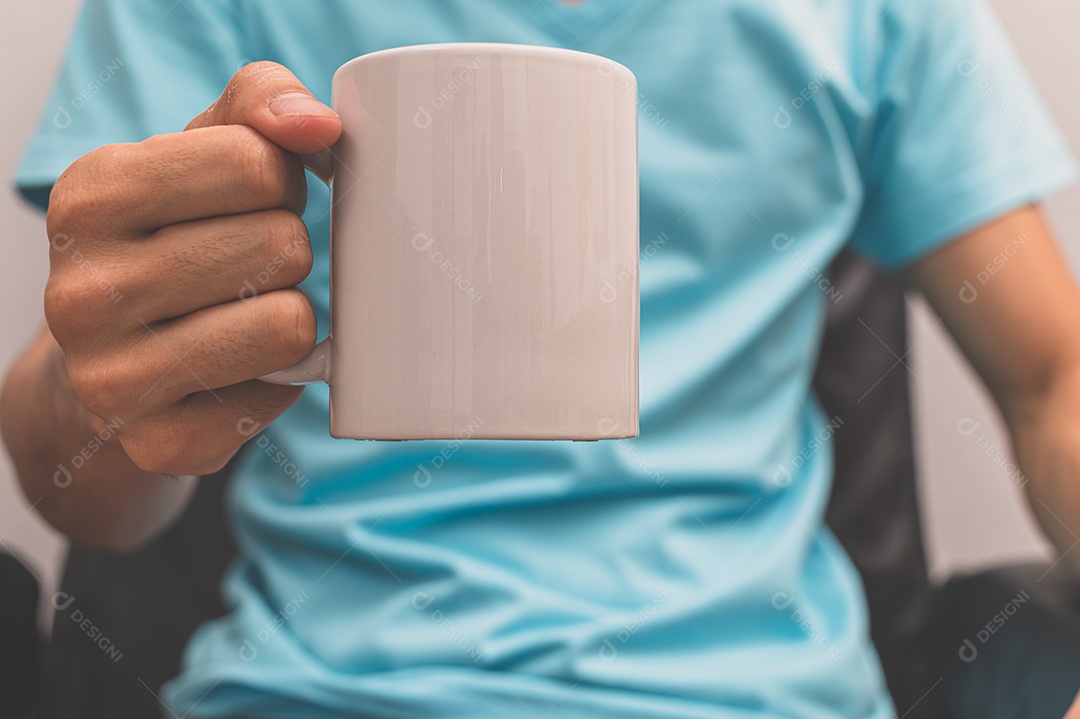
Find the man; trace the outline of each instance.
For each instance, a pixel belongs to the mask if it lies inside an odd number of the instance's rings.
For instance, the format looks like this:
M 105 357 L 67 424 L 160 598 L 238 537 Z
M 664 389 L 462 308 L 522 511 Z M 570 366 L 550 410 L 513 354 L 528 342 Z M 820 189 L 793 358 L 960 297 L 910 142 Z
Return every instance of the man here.
M 824 308 L 834 298 L 822 272 L 847 242 L 884 266 L 903 271 L 931 302 L 994 394 L 1010 427 L 1037 514 L 1063 551 L 1080 529 L 1080 297 L 1033 202 L 1074 180 L 1072 162 L 996 24 L 977 0 L 883 2 L 586 0 L 576 5 L 540 0 L 401 0 L 395 3 L 192 0 L 137 3 L 88 0 L 44 123 L 18 174 L 25 195 L 49 200 L 47 226 L 53 268 L 45 294 L 47 329 L 7 378 L 2 407 L 5 437 L 27 495 L 45 517 L 74 539 L 124 550 L 150 538 L 180 512 L 198 476 L 218 470 L 255 434 L 276 449 L 245 454 L 230 496 L 242 557 L 224 583 L 232 614 L 198 631 L 164 699 L 175 714 L 196 717 L 889 717 L 892 710 L 870 642 L 857 575 L 821 521 L 831 473 L 826 419 L 808 390 Z M 327 324 L 327 192 L 305 179 L 297 156 L 335 143 L 342 125 L 325 103 L 332 70 L 355 55 L 392 46 L 462 40 L 540 43 L 594 51 L 629 66 L 639 79 L 642 233 L 641 438 L 631 443 L 466 442 L 420 487 L 413 475 L 444 447 L 439 443 L 350 443 L 328 438 L 326 391 L 273 387 L 253 379 L 304 357 Z M 62 486 L 52 481 L 57 466 L 97 436 L 113 436 Z M 289 258 L 252 302 L 238 302 L 238 290 L 277 256 Z

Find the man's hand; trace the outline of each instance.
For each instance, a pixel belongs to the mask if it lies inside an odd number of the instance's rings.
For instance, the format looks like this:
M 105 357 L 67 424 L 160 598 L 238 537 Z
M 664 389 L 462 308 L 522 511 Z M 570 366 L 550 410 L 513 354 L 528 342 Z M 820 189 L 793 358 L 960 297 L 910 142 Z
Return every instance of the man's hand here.
M 256 63 L 237 72 L 218 101 L 180 133 L 154 137 L 140 143 L 102 147 L 75 162 L 54 185 L 47 218 L 52 267 L 45 294 L 47 329 L 8 373 L 0 403 L 0 426 L 26 496 L 42 515 L 74 540 L 120 549 L 138 545 L 177 517 L 194 489 L 193 477 L 220 469 L 248 437 L 241 429 L 273 420 L 299 397 L 300 389 L 261 383 L 256 377 L 285 367 L 308 354 L 315 341 L 315 318 L 306 296 L 294 287 L 310 272 L 311 248 L 301 216 L 306 200 L 305 174 L 298 154 L 318 152 L 336 143 L 342 129 L 339 117 L 312 97 L 287 69 L 271 63 Z
M 253 379 L 301 359 L 314 347 L 316 329 L 314 314 L 305 295 L 294 287 L 309 274 L 312 257 L 306 228 L 301 218 L 306 199 L 305 173 L 297 154 L 322 150 L 337 141 L 341 126 L 336 114 L 313 98 L 287 69 L 267 62 L 246 66 L 232 80 L 219 100 L 181 133 L 154 137 L 137 144 L 105 146 L 76 161 L 54 185 L 46 224 L 51 242 L 51 272 L 45 295 L 46 319 L 63 355 L 74 390 L 90 410 L 103 419 L 121 418 L 120 440 L 129 457 L 143 470 L 175 474 L 208 474 L 224 466 L 246 438 L 235 429 L 241 417 L 267 424 L 297 400 L 301 389 L 267 384 Z M 71 261 L 76 247 L 81 261 Z

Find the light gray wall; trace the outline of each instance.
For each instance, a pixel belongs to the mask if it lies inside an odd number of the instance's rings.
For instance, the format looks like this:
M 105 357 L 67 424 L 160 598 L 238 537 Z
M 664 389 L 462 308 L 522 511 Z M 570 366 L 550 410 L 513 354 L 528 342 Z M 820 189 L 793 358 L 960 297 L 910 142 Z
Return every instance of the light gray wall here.
M 19 200 L 11 190 L 12 175 L 45 102 L 79 4 L 79 0 L 52 0 L 34 3 L 5 2 L 0 10 L 0 66 L 6 68 L 4 83 L 8 99 L 0 119 L 0 223 L 2 242 L 0 266 L 0 373 L 4 374 L 42 324 L 41 295 L 47 273 L 47 245 L 43 224 L 38 215 Z M 0 547 L 18 554 L 44 583 L 42 620 L 48 621 L 50 614 L 44 610 L 56 584 L 64 547 L 63 539 L 32 512 L 16 486 L 13 470 L 5 452 L 0 451 Z
M 921 304 L 917 303 L 911 331 L 916 345 L 910 357 L 915 374 L 916 418 L 930 559 L 936 574 L 997 562 L 1051 555 L 1028 517 L 1016 486 L 1006 471 L 987 455 L 982 445 L 1007 446 L 987 399 L 956 352 Z M 5 75 L 9 111 L 0 115 L 0 167 L 4 186 L 10 186 L 11 173 L 36 122 L 76 12 L 78 0 L 53 0 L 41 3 L 5 3 L 0 33 L 0 65 L 10 69 Z M 1080 52 L 1075 44 L 1074 29 L 1080 25 L 1080 6 L 1064 0 L 1036 0 L 1026 3 L 995 2 L 1038 83 L 1075 149 L 1080 149 L 1080 98 L 1073 83 L 1074 70 L 1080 63 Z M 0 192 L 0 223 L 4 234 L 3 259 L 0 268 L 0 305 L 4 317 L 0 333 L 0 372 L 6 370 L 41 322 L 41 293 L 47 269 L 46 241 L 40 219 L 8 191 Z M 31 512 L 16 488 L 9 460 L 0 458 L 0 542 L 19 553 L 45 583 L 44 598 L 50 596 L 57 577 L 64 542 Z M 1050 211 L 1075 268 L 1080 269 L 1080 188 L 1074 188 L 1050 202 Z M 957 431 L 957 423 L 966 417 L 981 424 L 978 430 L 966 436 Z

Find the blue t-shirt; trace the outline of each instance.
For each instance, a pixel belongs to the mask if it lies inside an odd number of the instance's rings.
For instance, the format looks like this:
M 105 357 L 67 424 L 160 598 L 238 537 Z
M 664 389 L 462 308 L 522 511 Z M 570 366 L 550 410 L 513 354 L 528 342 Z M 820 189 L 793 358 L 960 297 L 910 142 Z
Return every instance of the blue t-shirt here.
M 231 613 L 199 629 L 164 700 L 181 717 L 352 717 L 889 718 L 892 708 L 872 645 L 858 575 L 822 521 L 833 469 L 828 440 L 840 419 L 824 416 L 809 390 L 825 308 L 839 299 L 823 272 L 848 242 L 885 267 L 903 266 L 964 231 L 1072 181 L 1069 155 L 999 28 L 979 0 L 591 0 L 573 8 L 551 0 L 181 0 L 88 0 L 39 132 L 18 172 L 20 188 L 47 187 L 72 160 L 99 145 L 179 130 L 218 95 L 236 68 L 256 58 L 282 62 L 326 102 L 333 70 L 356 55 L 393 46 L 448 41 L 495 41 L 563 46 L 605 55 L 629 67 L 639 78 L 641 190 L 641 436 L 636 440 L 593 443 L 492 441 L 379 443 L 332 440 L 328 435 L 328 391 L 312 386 L 297 405 L 253 439 L 230 490 L 230 511 L 242 552 L 223 585 Z M 307 213 L 317 261 L 306 283 L 325 333 L 328 315 L 328 192 L 312 181 Z

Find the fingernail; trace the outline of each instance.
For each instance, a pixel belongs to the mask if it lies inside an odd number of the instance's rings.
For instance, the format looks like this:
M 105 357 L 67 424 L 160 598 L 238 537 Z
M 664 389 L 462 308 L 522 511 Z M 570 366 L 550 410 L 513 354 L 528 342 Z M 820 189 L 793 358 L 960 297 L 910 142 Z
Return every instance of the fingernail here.
M 333 110 L 306 93 L 296 92 L 282 95 L 272 100 L 269 104 L 269 108 L 272 114 L 279 117 L 300 116 L 326 116 L 331 117 L 337 115 Z

